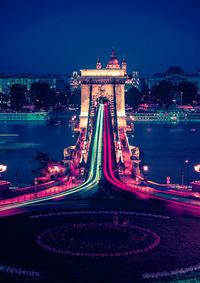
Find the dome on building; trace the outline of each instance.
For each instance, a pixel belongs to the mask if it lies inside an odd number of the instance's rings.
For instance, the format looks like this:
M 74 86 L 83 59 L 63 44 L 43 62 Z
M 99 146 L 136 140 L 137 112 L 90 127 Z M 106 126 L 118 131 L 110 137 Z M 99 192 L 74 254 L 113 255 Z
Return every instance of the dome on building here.
M 112 49 L 112 53 L 109 61 L 108 62 L 108 63 L 106 68 L 109 69 L 120 69 L 120 65 L 118 59 L 116 57 L 114 49 Z
M 182 74 L 183 76 L 184 72 L 179 66 L 173 66 L 169 68 L 166 72 L 167 75 Z

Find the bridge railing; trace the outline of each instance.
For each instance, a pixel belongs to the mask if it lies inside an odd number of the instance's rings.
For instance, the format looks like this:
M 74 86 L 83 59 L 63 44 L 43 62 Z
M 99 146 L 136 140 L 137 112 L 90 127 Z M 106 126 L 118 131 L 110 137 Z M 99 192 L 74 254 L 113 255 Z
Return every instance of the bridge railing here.
M 40 191 L 36 191 L 32 193 L 22 195 L 18 195 L 18 196 L 6 199 L 0 200 L 0 206 L 10 205 L 24 202 L 46 197 L 63 192 L 72 188 L 76 186 L 81 184 L 81 181 L 77 181 L 79 182 L 71 183 L 66 183 L 63 185 L 51 187 L 47 189 Z
M 118 167 L 116 166 L 117 164 L 115 151 L 115 147 L 114 134 L 112 123 L 112 120 L 110 110 L 108 105 L 108 110 L 109 126 L 110 132 L 112 144 L 112 154 L 113 166 L 114 168 Z

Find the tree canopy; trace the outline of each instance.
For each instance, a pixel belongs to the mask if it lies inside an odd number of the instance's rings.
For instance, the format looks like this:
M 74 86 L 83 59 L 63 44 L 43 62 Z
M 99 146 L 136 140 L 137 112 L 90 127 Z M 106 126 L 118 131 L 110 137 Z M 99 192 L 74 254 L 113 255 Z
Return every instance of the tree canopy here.
M 56 102 L 56 92 L 55 90 L 50 88 L 48 84 L 49 83 L 33 83 L 30 89 L 30 97 L 32 102 L 38 110 L 39 109 L 43 108 L 44 109 L 49 109 L 49 107 L 54 106 Z
M 168 105 L 172 104 L 173 100 L 177 102 L 175 103 L 181 104 L 181 103 L 186 105 L 189 104 L 193 104 L 193 101 L 197 100 L 197 88 L 193 83 L 185 82 L 181 82 L 181 83 L 177 85 L 173 85 L 169 82 L 165 81 L 161 81 L 158 85 L 154 85 L 151 89 L 150 91 L 151 95 L 151 101 L 155 103 L 159 103 L 160 105 L 164 104 Z
M 8 102 L 9 100 L 7 95 L 3 93 L 0 93 L 0 108 L 2 109 L 6 109 L 7 107 Z
M 27 90 L 26 86 L 18 84 L 14 84 L 10 89 L 10 91 L 9 95 L 10 99 L 11 107 L 17 110 L 21 110 L 22 106 L 27 103 L 25 102 L 27 101 L 26 98 Z
M 36 164 L 40 167 L 38 167 L 33 170 L 32 169 L 33 174 L 41 174 L 43 170 L 47 169 L 49 164 L 49 163 L 56 162 L 58 162 L 55 159 L 51 158 L 50 157 L 47 153 L 39 151 L 37 151 L 35 155 L 35 157 L 34 155 L 31 161 L 30 159 L 30 163 L 35 164 Z
M 141 93 L 139 92 L 137 88 L 133 87 L 134 88 L 131 88 L 126 92 L 125 97 L 125 103 L 134 108 L 137 108 L 139 104 L 140 105 L 142 101 L 141 97 Z
M 78 89 L 74 90 L 72 93 L 71 91 L 70 99 L 70 103 L 72 104 L 81 105 L 81 91 Z
M 187 82 L 184 82 L 180 83 L 177 87 L 177 91 L 182 97 L 182 103 L 185 104 L 193 104 L 193 101 L 195 101 L 197 97 L 196 94 L 197 96 L 197 87 L 192 83 Z

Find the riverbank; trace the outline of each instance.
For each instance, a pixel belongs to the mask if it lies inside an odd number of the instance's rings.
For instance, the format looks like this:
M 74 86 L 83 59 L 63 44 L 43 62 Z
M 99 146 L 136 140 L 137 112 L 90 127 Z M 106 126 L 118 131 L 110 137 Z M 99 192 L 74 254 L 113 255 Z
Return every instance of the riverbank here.
M 154 112 L 141 112 L 143 113 L 137 112 L 129 112 L 128 115 L 129 120 L 134 123 L 137 122 L 163 122 L 200 122 L 200 112 L 185 112 L 169 111 L 163 112 L 165 111 L 158 111 Z

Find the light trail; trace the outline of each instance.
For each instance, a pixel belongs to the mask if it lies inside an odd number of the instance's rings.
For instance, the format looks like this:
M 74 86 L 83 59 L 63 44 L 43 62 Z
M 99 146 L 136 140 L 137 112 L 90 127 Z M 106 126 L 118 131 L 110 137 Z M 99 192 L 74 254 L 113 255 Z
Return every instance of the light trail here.
M 87 180 L 83 183 L 80 185 L 66 191 L 58 193 L 54 195 L 47 196 L 42 198 L 36 199 L 31 200 L 4 206 L 0 207 L 0 211 L 4 211 L 10 209 L 27 206 L 33 204 L 50 200 L 62 197 L 83 191 L 86 191 L 91 189 L 95 187 L 98 183 L 101 177 L 101 171 L 98 169 L 101 168 L 102 162 L 102 148 L 103 126 L 103 121 L 104 105 L 100 104 L 98 109 L 95 132 L 91 158 L 90 168 Z
M 167 202 L 174 204 L 178 206 L 179 205 L 194 209 L 200 208 L 200 202 L 192 200 L 187 199 L 184 195 L 178 196 L 177 200 L 174 200 L 175 193 L 169 192 L 166 193 L 155 189 L 150 187 L 140 186 L 135 185 L 131 186 L 124 183 L 116 178 L 112 167 L 112 153 L 110 129 L 111 123 L 108 116 L 108 105 L 100 104 L 98 110 L 96 120 L 96 124 L 93 144 L 92 147 L 91 159 L 90 168 L 87 180 L 83 183 L 75 187 L 62 192 L 59 192 L 53 195 L 47 196 L 40 198 L 4 206 L 5 207 L 0 207 L 0 212 L 6 210 L 14 208 L 22 207 L 30 205 L 44 202 L 50 200 L 67 196 L 78 192 L 91 190 L 93 188 L 98 185 L 98 183 L 101 178 L 101 170 L 100 170 L 102 163 L 102 145 L 103 133 L 104 135 L 104 164 L 103 168 L 104 176 L 115 189 L 124 192 L 130 193 L 138 198 L 143 199 L 147 199 L 151 198 Z
M 109 106 L 105 105 L 104 114 L 104 174 L 106 178 L 109 182 L 111 184 L 118 190 L 128 192 L 133 194 L 137 197 L 145 199 L 150 198 L 159 200 L 171 203 L 177 206 L 179 206 L 194 209 L 200 209 L 200 202 L 188 199 L 182 196 L 178 196 L 177 200 L 173 200 L 175 194 L 166 194 L 162 191 L 156 191 L 155 189 L 149 188 L 151 189 L 150 193 L 146 192 L 147 187 L 137 186 L 135 185 L 132 187 L 124 183 L 116 178 L 112 167 L 112 157 L 111 150 L 112 152 L 111 144 L 111 140 L 110 131 L 109 127 L 111 122 L 108 117 L 108 107 Z

